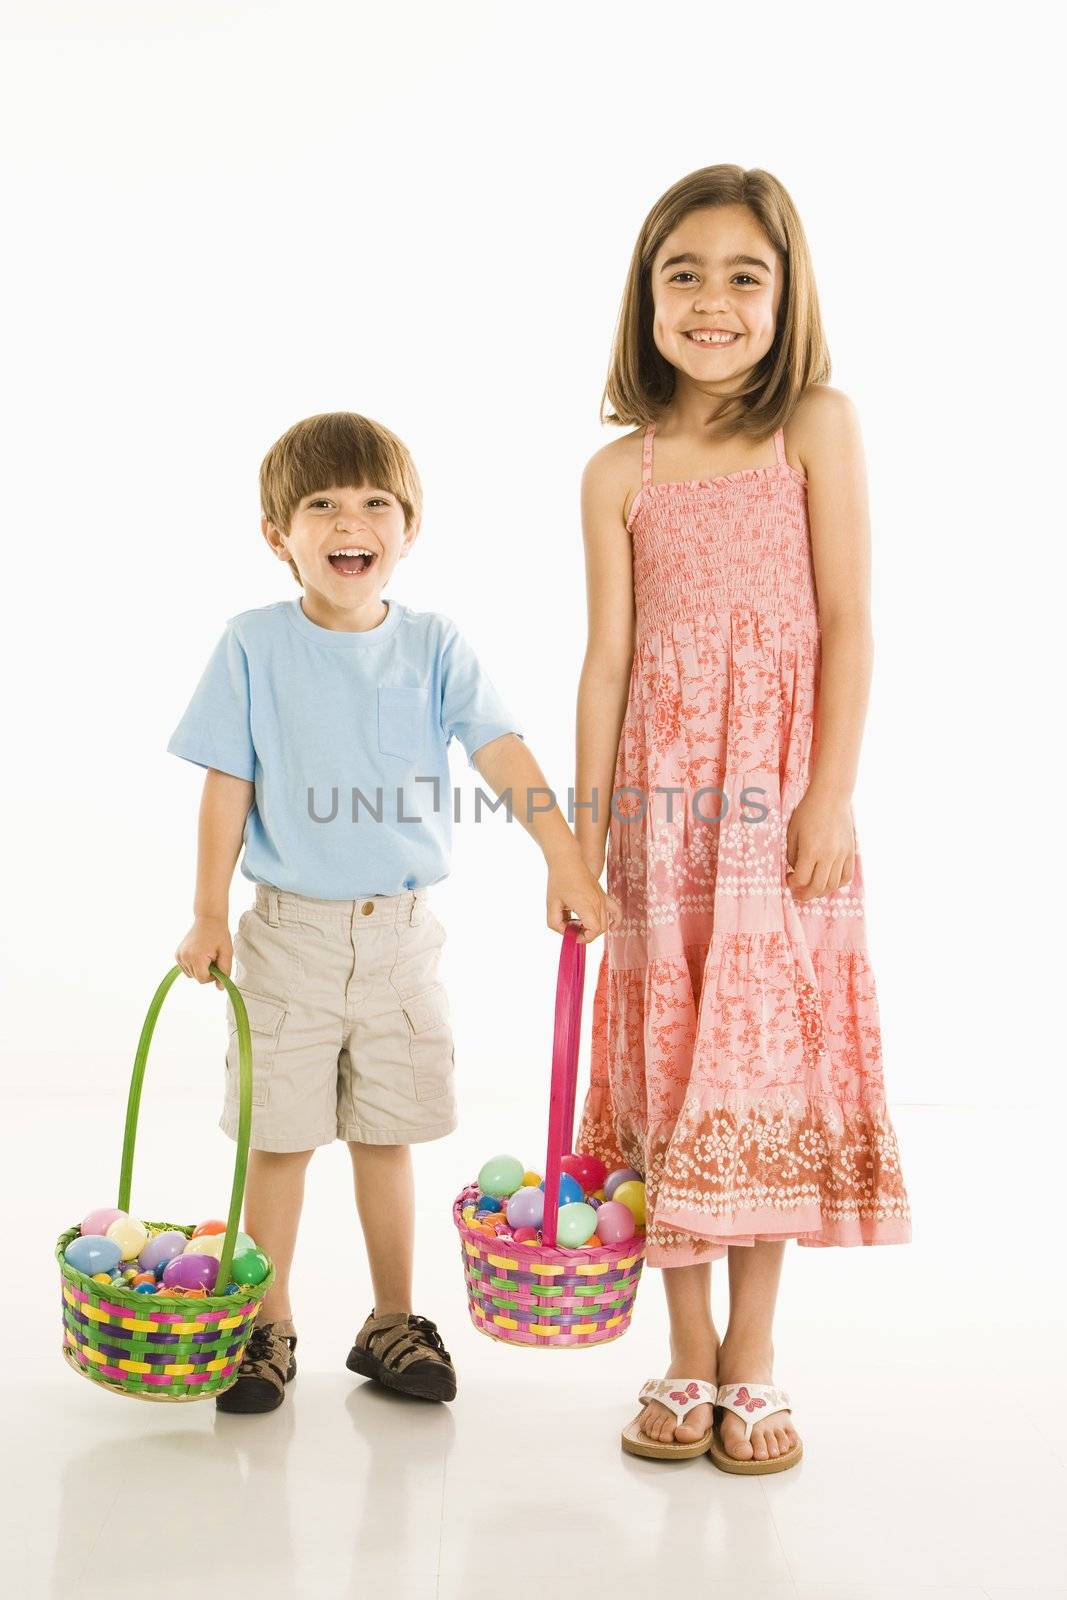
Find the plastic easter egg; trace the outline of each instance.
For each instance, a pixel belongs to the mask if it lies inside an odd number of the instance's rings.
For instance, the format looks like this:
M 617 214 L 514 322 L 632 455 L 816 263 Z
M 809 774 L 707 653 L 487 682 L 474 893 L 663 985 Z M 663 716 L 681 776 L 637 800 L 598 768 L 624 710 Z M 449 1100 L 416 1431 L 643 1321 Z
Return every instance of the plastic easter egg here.
M 104 1207 L 90 1212 L 83 1220 L 80 1226 L 81 1235 L 106 1235 L 108 1228 L 112 1222 L 119 1218 L 126 1216 L 126 1212 L 114 1207 L 108 1208 Z
M 206 1255 L 184 1254 L 175 1258 L 167 1264 L 163 1276 L 163 1283 L 166 1289 L 175 1288 L 191 1289 L 198 1288 L 213 1288 L 218 1274 L 219 1262 L 212 1257 Z
M 142 1272 L 136 1274 L 131 1280 L 134 1287 L 144 1283 L 155 1283 L 155 1277 L 153 1272 Z
M 156 1271 L 166 1265 L 172 1259 L 183 1251 L 188 1241 L 184 1233 L 174 1228 L 160 1232 L 150 1237 L 138 1256 L 138 1266 L 145 1271 Z
M 225 1242 L 225 1233 L 221 1234 L 209 1234 L 193 1237 L 188 1241 L 184 1253 L 209 1255 L 218 1261 L 221 1257 Z M 235 1245 L 234 1254 L 238 1253 Z
M 608 1246 L 618 1245 L 634 1237 L 636 1226 L 634 1214 L 627 1205 L 618 1200 L 606 1201 L 597 1211 L 596 1232 L 601 1242 Z
M 509 1198 L 507 1206 L 507 1220 L 514 1228 L 528 1227 L 539 1228 L 543 1221 L 545 1195 L 539 1187 L 522 1186 Z
M 523 1174 L 522 1185 L 536 1187 L 540 1186 L 544 1176 L 533 1171 L 529 1171 Z
M 645 1224 L 645 1184 L 640 1181 L 629 1180 L 619 1185 L 613 1193 L 613 1203 L 621 1203 L 632 1212 L 635 1222 L 639 1227 Z
M 113 1280 L 110 1274 L 103 1272 L 91 1274 L 92 1280 L 98 1283 L 110 1285 Z
M 120 1249 L 116 1242 L 99 1233 L 76 1236 L 64 1249 L 64 1258 L 73 1268 L 90 1276 L 103 1272 L 109 1274 L 121 1258 Z
M 613 1199 L 616 1188 L 622 1183 L 633 1180 L 641 1181 L 641 1175 L 632 1168 L 624 1167 L 613 1171 L 606 1179 L 603 1184 L 604 1199 Z
M 235 1238 L 234 1251 L 235 1255 L 241 1253 L 245 1250 L 251 1250 L 257 1248 L 254 1240 L 246 1232 L 238 1231 Z
M 586 1192 L 598 1189 L 605 1181 L 607 1170 L 605 1165 L 598 1157 L 586 1152 L 579 1152 L 573 1157 L 576 1164 L 573 1172 Z
M 500 1212 L 503 1208 L 502 1200 L 487 1194 L 483 1194 L 476 1203 L 476 1213 Z
M 585 1244 L 595 1231 L 597 1213 L 582 1201 L 564 1204 L 560 1207 L 557 1219 L 557 1243 L 566 1248 L 577 1248 Z
M 519 1226 L 515 1231 L 513 1236 L 516 1243 L 524 1244 L 532 1240 L 537 1241 L 538 1232 L 537 1228 L 532 1226 Z
M 248 1286 L 253 1286 L 262 1282 L 270 1273 L 270 1261 L 262 1250 L 257 1248 L 244 1251 L 234 1256 L 231 1269 L 233 1278 L 237 1283 Z
M 157 1286 L 154 1280 L 143 1282 L 133 1285 L 134 1292 L 141 1294 L 153 1294 L 157 1292 Z
M 561 1171 L 570 1174 L 584 1188 L 582 1181 L 582 1174 L 583 1161 L 581 1156 L 573 1152 L 565 1155 L 561 1158 Z
M 561 1207 L 568 1204 L 582 1202 L 584 1198 L 582 1187 L 576 1179 L 566 1172 L 561 1172 L 559 1183 L 559 1203 Z M 539 1187 L 544 1190 L 544 1180 Z
M 602 1186 L 594 1190 L 587 1197 L 590 1201 L 595 1200 L 602 1204 L 607 1197 Z
M 512 1156 L 504 1154 L 492 1158 L 483 1165 L 478 1176 L 478 1186 L 482 1194 L 502 1198 L 509 1196 L 523 1183 L 523 1164 Z
M 105 1230 L 107 1237 L 114 1240 L 119 1246 L 123 1261 L 131 1261 L 137 1258 L 148 1241 L 148 1233 L 142 1222 L 128 1216 L 124 1216 L 115 1219 Z
M 193 1230 L 191 1238 L 196 1238 L 206 1235 L 225 1234 L 227 1224 L 224 1220 L 212 1219 L 197 1225 Z
M 523 1247 L 533 1249 L 539 1248 L 541 1244 L 541 1237 L 539 1233 L 532 1239 L 525 1239 L 521 1242 Z

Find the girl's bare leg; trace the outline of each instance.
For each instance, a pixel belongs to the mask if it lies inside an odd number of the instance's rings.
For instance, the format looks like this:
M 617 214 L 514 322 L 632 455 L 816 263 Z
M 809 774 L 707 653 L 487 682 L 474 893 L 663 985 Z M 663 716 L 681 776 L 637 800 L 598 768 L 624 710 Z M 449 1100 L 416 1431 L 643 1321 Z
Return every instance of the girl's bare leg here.
M 751 1246 L 730 1246 L 728 1255 L 731 1312 L 719 1354 L 718 1383 L 769 1383 L 773 1381 L 772 1327 L 784 1250 L 784 1242 L 758 1242 Z M 721 1434 L 724 1450 L 737 1460 L 764 1459 L 785 1454 L 799 1441 L 789 1413 L 780 1412 L 754 1427 L 750 1443 L 744 1441 L 745 1424 L 731 1412 L 722 1413 Z
M 699 1263 L 689 1266 L 662 1269 L 662 1274 L 670 1321 L 671 1359 L 665 1376 L 703 1379 L 716 1384 L 719 1341 L 712 1318 L 710 1293 L 711 1263 Z M 707 1432 L 712 1420 L 711 1407 L 702 1403 L 688 1413 L 684 1423 L 679 1423 L 675 1413 L 653 1400 L 643 1407 L 640 1431 L 659 1442 L 695 1443 Z

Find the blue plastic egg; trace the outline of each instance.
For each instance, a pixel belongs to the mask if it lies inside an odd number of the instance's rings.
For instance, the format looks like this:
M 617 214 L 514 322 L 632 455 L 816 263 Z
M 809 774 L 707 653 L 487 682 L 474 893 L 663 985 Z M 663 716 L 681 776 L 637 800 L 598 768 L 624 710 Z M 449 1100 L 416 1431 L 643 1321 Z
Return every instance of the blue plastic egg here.
M 497 1198 L 487 1195 L 483 1195 L 476 1204 L 476 1212 L 499 1212 L 503 1209 L 501 1200 Z
M 75 1269 L 89 1276 L 102 1272 L 110 1273 L 118 1264 L 121 1258 L 121 1252 L 118 1244 L 105 1236 L 89 1234 L 77 1236 L 69 1242 L 64 1251 L 64 1259 Z
M 560 1174 L 559 1187 L 559 1206 L 582 1202 L 584 1198 L 583 1191 L 579 1182 L 571 1175 L 564 1172 Z M 539 1186 L 544 1191 L 545 1185 L 544 1179 Z

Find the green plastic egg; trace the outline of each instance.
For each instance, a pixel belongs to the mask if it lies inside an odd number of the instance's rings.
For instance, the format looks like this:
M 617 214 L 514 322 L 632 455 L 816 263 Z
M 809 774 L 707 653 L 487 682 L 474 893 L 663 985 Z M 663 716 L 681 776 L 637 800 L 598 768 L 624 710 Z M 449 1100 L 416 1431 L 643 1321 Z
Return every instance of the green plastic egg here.
M 231 1270 L 234 1281 L 242 1285 L 253 1286 L 258 1284 L 266 1278 L 270 1270 L 270 1263 L 265 1253 L 257 1248 L 234 1255 Z
M 513 1156 L 502 1154 L 492 1158 L 483 1165 L 478 1176 L 478 1187 L 483 1195 L 489 1195 L 500 1199 L 510 1197 L 523 1183 L 525 1168 L 523 1163 Z
M 559 1208 L 557 1219 L 557 1243 L 566 1248 L 577 1248 L 586 1244 L 596 1231 L 597 1213 L 595 1209 L 584 1202 L 571 1202 Z

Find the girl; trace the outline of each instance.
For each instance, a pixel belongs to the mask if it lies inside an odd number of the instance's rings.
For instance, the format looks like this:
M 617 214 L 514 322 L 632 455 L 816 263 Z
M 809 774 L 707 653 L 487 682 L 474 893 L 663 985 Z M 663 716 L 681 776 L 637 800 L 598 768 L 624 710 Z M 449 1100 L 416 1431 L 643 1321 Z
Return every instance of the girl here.
M 813 1246 L 907 1242 L 910 1213 L 884 1097 L 876 988 L 866 948 L 863 884 L 851 802 L 870 681 L 869 541 L 860 432 L 848 397 L 827 385 L 830 369 L 805 235 L 789 195 L 769 172 L 722 164 L 697 171 L 670 187 L 644 220 L 633 254 L 606 389 L 610 422 L 637 427 L 593 456 L 582 480 L 590 632 L 578 700 L 576 833 L 590 872 L 606 870 L 611 918 L 594 998 L 592 1074 L 576 1146 L 646 1177 L 648 1265 L 663 1268 L 672 1342 L 666 1377 L 641 1388 L 643 1409 L 622 1434 L 625 1450 L 664 1459 L 709 1452 L 724 1471 L 782 1471 L 802 1454 L 785 1393 L 773 1385 L 772 1321 L 785 1239 Z M 710 1262 L 727 1254 L 731 1313 L 721 1344 L 711 1318 Z

